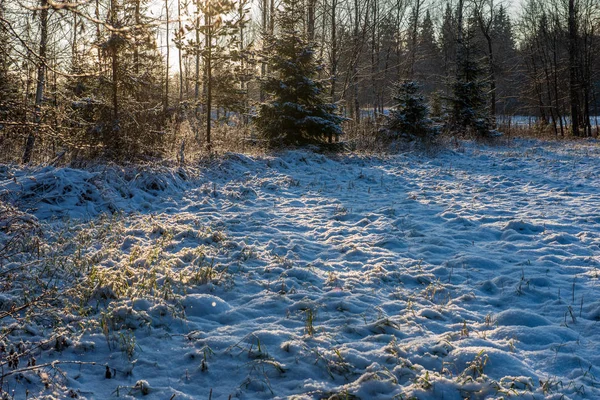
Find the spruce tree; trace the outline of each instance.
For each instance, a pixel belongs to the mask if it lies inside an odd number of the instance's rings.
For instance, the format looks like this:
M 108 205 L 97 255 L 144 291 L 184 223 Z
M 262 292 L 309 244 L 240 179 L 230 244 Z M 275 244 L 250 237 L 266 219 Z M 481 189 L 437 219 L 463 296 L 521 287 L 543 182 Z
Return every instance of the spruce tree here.
M 441 52 L 435 37 L 435 27 L 428 9 L 420 25 L 417 37 L 417 41 L 415 69 L 415 74 L 414 78 L 419 82 L 422 91 L 427 95 L 441 88 L 441 70 L 443 69 L 442 56 Z
M 439 43 L 442 55 L 442 69 L 444 74 L 444 78 L 449 81 L 451 76 L 454 74 L 456 58 L 457 34 L 457 22 L 449 3 L 446 3 L 446 5 L 439 37 Z
M 483 136 L 489 134 L 490 124 L 487 105 L 487 83 L 485 79 L 484 72 L 479 60 L 475 57 L 476 47 L 474 42 L 475 34 L 475 29 L 472 24 L 458 43 L 456 66 L 457 71 L 456 78 L 452 85 L 452 96 L 450 100 L 450 129 L 462 133 L 476 133 Z M 459 26 L 459 30 L 463 28 Z
M 324 142 L 327 138 L 331 143 L 333 136 L 337 137 L 343 133 L 340 125 L 344 118 L 335 113 L 336 105 L 324 102 L 324 84 L 316 78 L 321 68 L 316 59 L 313 44 L 308 42 L 305 34 L 298 29 L 302 19 L 302 8 L 297 0 L 284 0 L 284 8 L 279 17 L 280 32 L 278 36 L 266 36 L 266 52 L 265 56 L 270 69 L 270 75 L 263 83 L 263 90 L 270 95 L 270 100 L 260 104 L 255 123 L 262 135 L 273 145 L 281 144 L 296 145 Z
M 404 81 L 396 86 L 396 91 L 394 98 L 396 104 L 390 113 L 387 119 L 387 129 L 393 139 L 402 136 L 407 137 L 411 139 L 415 138 L 424 139 L 429 137 L 435 132 L 432 126 L 432 122 L 429 118 L 429 109 L 425 100 L 421 94 L 419 85 L 412 81 Z
M 93 59 L 83 56 L 73 63 L 72 72 L 76 75 L 67 79 L 67 85 L 73 99 L 71 116 L 81 127 L 88 127 L 77 140 L 91 144 L 90 149 L 92 153 L 100 150 L 105 156 L 118 159 L 130 159 L 138 156 L 159 155 L 165 148 L 163 128 L 168 118 L 166 113 L 161 112 L 162 91 L 164 71 L 163 61 L 156 42 L 157 28 L 151 19 L 150 0 L 112 0 L 110 12 L 106 16 L 106 24 L 112 28 L 102 31 L 95 44 L 100 50 L 98 64 L 110 66 L 100 72 L 98 77 L 78 75 L 93 69 Z

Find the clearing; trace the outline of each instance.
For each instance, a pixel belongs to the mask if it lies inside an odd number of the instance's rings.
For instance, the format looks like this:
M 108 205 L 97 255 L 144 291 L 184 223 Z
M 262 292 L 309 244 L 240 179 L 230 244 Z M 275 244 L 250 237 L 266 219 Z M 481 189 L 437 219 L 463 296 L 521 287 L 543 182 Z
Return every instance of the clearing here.
M 326 156 L 305 151 L 288 151 L 271 157 L 228 154 L 201 167 L 190 168 L 97 166 L 83 170 L 48 167 L 28 170 L 0 166 L 0 312 L 1 388 L 9 398 L 74 398 L 239 399 L 446 399 L 481 398 L 600 399 L 600 147 L 597 141 L 563 143 L 517 140 L 508 145 L 491 147 L 467 142 L 432 157 L 411 153 L 381 157 L 350 155 Z

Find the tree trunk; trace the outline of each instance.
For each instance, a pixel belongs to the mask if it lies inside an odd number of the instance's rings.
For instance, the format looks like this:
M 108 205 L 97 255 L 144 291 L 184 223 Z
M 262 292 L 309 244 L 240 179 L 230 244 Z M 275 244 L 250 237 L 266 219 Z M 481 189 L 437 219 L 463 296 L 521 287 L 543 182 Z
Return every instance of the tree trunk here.
M 554 34 L 553 41 L 553 64 L 554 88 L 555 106 L 556 112 L 560 126 L 560 135 L 564 137 L 564 129 L 560 106 L 559 102 L 558 83 L 558 56 L 557 41 L 556 34 Z
M 419 16 L 421 4 L 421 0 L 416 0 L 413 10 L 413 24 L 411 28 L 411 41 L 409 73 L 410 80 L 414 79 L 414 68 L 416 61 L 416 53 L 418 33 Z M 461 12 L 462 14 L 462 5 L 461 6 Z M 461 0 L 460 3 L 463 4 Z
M 578 79 L 577 46 L 578 35 L 577 32 L 577 12 L 575 2 L 575 0 L 569 0 L 568 9 L 569 50 L 569 84 L 570 88 L 569 93 L 569 97 L 571 113 L 571 122 L 572 132 L 574 136 L 580 136 L 579 127 L 580 118 L 579 111 L 579 93 L 580 87 Z
M 200 0 L 196 0 L 196 9 L 195 32 L 195 39 L 196 37 L 195 46 L 195 82 L 194 93 L 195 105 L 196 121 L 197 123 L 195 131 L 197 140 L 199 136 L 199 131 L 198 127 L 200 119 L 201 112 L 200 107 L 200 64 L 201 60 L 200 45 Z
M 315 12 L 316 0 L 308 0 L 307 7 L 307 37 L 309 42 L 313 44 L 315 37 Z
M 140 19 L 140 0 L 135 0 L 135 20 L 136 26 L 134 32 L 134 69 L 136 76 L 139 76 L 139 52 L 136 34 L 140 27 L 141 22 Z
M 210 151 L 211 141 L 211 120 L 212 98 L 212 25 L 210 11 L 207 10 L 206 17 L 207 31 L 206 35 L 207 45 L 206 52 L 207 50 L 206 65 L 206 75 L 207 79 L 206 86 L 207 91 L 206 96 L 206 139 L 209 151 Z
M 338 61 L 337 58 L 337 22 L 336 18 L 337 8 L 337 0 L 332 0 L 331 9 L 331 56 L 330 65 L 331 85 L 330 92 L 332 104 L 336 102 L 336 96 L 337 66 Z
M 496 95 L 496 81 L 494 63 L 494 58 L 492 41 L 491 36 L 487 33 L 486 38 L 488 45 L 489 76 L 490 86 L 490 116 L 492 123 L 492 128 L 496 128 L 496 102 L 497 104 Z
M 336 92 L 337 70 L 337 22 L 336 18 L 337 6 L 337 0 L 332 0 L 331 7 L 331 50 L 330 69 L 331 85 L 330 90 L 331 102 L 336 104 Z M 331 143 L 333 142 L 333 136 L 331 132 L 328 137 L 328 142 Z
M 119 117 L 118 96 L 118 49 L 116 40 L 112 40 L 111 52 L 112 88 L 112 98 L 113 114 L 114 122 L 117 123 Z M 116 0 L 111 0 L 111 26 L 114 28 L 117 24 L 117 9 Z M 113 39 L 118 34 L 112 33 Z
M 268 19 L 268 0 L 262 0 L 262 22 L 261 20 L 262 26 L 262 30 L 263 50 L 265 50 L 265 41 L 267 33 Z M 266 70 L 267 66 L 265 60 L 261 64 L 261 79 L 265 80 L 267 71 Z M 261 103 L 265 101 L 265 93 L 261 84 L 260 93 L 260 101 Z
M 360 110 L 359 91 L 358 72 L 358 61 L 360 57 L 359 42 L 359 0 L 354 0 L 355 23 L 354 30 L 354 37 L 355 57 L 353 61 L 352 75 L 353 89 L 354 115 L 356 123 L 360 124 L 361 119 Z
M 182 56 L 183 32 L 181 14 L 181 4 L 180 0 L 178 0 L 177 4 L 178 10 L 178 36 L 180 40 L 178 44 L 178 52 L 179 74 L 179 103 L 183 102 L 183 92 L 184 88 L 183 79 L 184 75 L 183 70 Z
M 274 35 L 275 21 L 275 0 L 270 0 L 269 23 L 270 21 L 269 31 L 270 35 Z
M 372 18 L 373 22 L 371 38 L 371 78 L 372 86 L 373 116 L 374 120 L 378 111 L 378 86 L 379 78 L 378 74 L 379 62 L 379 40 L 377 28 L 378 28 L 378 6 L 379 4 L 377 0 L 373 0 L 373 5 Z
M 247 113 L 248 107 L 248 102 L 247 85 L 245 76 L 247 72 L 244 52 L 245 46 L 245 36 L 244 25 L 242 22 L 239 29 L 239 41 L 240 63 L 241 76 L 240 81 L 240 90 L 243 97 L 243 104 L 242 123 L 246 126 L 248 123 L 248 117 Z M 244 8 L 245 2 L 240 1 L 238 10 L 239 16 L 239 20 L 242 21 L 244 20 L 245 9 Z
M 27 138 L 22 161 L 25 164 L 29 163 L 31 160 L 37 134 L 39 130 L 39 125 L 41 122 L 41 109 L 43 101 L 46 76 L 46 59 L 48 36 L 48 0 L 40 0 L 40 4 L 41 8 L 40 13 L 40 38 L 39 61 L 37 75 L 37 81 L 34 114 L 34 124 L 38 125 L 30 132 Z
M 97 46 L 98 68 L 98 74 L 99 78 L 102 71 L 102 59 L 101 46 Z M 97 21 L 100 21 L 99 0 L 96 0 L 95 5 L 95 17 Z M 101 35 L 100 26 L 101 24 L 97 23 L 96 26 L 96 39 L 99 44 L 101 40 Z
M 169 74 L 170 54 L 169 31 L 169 11 L 168 0 L 165 0 L 166 24 L 166 60 L 165 83 L 165 96 L 163 100 L 163 107 L 165 114 L 169 107 Z

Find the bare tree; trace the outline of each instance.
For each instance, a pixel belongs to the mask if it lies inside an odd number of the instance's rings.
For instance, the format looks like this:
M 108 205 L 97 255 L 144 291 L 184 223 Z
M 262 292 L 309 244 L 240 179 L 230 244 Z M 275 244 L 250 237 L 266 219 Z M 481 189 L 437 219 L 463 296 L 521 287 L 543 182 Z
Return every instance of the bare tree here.
M 48 0 L 40 0 L 40 23 L 39 56 L 37 71 L 37 79 L 35 100 L 34 113 L 34 124 L 37 126 L 31 130 L 27 138 L 22 161 L 25 164 L 30 162 L 35 143 L 36 138 L 42 119 L 42 105 L 44 96 L 44 92 L 46 80 L 46 65 L 47 61 L 46 57 L 48 41 Z

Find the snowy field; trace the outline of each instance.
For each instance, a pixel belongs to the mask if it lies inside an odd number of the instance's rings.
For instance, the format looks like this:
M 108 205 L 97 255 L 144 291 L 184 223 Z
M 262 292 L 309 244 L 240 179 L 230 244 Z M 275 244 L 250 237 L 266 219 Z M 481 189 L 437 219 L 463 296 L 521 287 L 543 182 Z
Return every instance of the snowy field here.
M 35 398 L 260 399 L 600 399 L 600 147 L 597 141 L 570 143 L 517 141 L 508 146 L 490 147 L 468 143 L 431 157 L 410 153 L 380 158 L 354 155 L 326 156 L 298 150 L 262 157 L 229 154 L 202 167 L 182 169 L 97 167 L 84 170 L 47 168 L 34 170 L 0 167 L 0 338 L 2 390 L 15 399 Z

